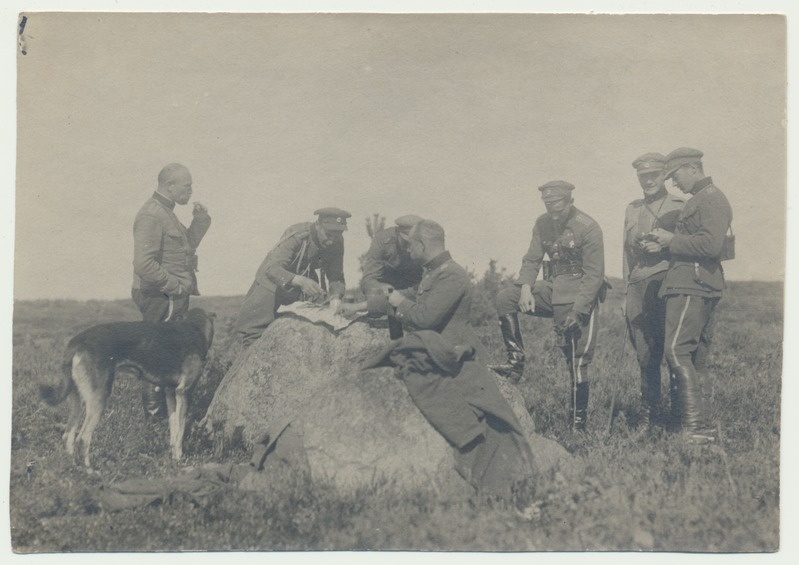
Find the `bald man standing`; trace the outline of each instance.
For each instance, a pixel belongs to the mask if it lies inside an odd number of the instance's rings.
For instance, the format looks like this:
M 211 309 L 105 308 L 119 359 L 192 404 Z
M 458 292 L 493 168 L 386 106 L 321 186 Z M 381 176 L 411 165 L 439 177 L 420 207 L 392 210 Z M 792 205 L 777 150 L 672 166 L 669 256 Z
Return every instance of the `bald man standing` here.
M 197 201 L 194 205 L 192 222 L 188 228 L 182 225 L 173 211 L 176 204 L 186 205 L 192 196 L 192 178 L 188 168 L 173 162 L 159 172 L 157 189 L 136 214 L 133 230 L 134 238 L 134 274 L 132 297 L 145 321 L 162 322 L 181 319 L 188 309 L 190 295 L 199 295 L 195 273 L 197 266 L 195 251 L 210 226 L 211 219 L 206 208 Z M 166 416 L 164 391 L 159 387 L 143 382 L 143 399 L 146 417 L 162 418 Z

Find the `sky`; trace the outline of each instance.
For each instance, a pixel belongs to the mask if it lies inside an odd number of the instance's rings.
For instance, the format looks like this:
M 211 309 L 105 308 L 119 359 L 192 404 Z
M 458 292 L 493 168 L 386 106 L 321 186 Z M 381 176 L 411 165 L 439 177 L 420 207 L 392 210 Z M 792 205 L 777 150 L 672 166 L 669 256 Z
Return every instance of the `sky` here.
M 359 282 L 358 258 L 369 246 L 364 219 L 377 212 L 391 225 L 399 215 L 413 213 L 438 221 L 446 230 L 448 247 L 457 261 L 480 276 L 491 258 L 511 273 L 518 272 L 536 217 L 544 211 L 537 187 L 555 178 L 573 182 L 576 206 L 598 221 L 604 232 L 607 275 L 620 277 L 623 215 L 626 204 L 642 194 L 631 162 L 643 153 L 689 146 L 705 151 L 705 169 L 732 202 L 738 257 L 724 266 L 729 280 L 782 280 L 784 275 L 786 208 L 786 22 L 782 16 L 726 15 L 394 14 L 142 14 L 138 13 L 28 13 L 25 55 L 17 55 L 17 123 L 14 297 L 18 299 L 55 298 L 100 299 L 129 297 L 132 275 L 132 223 L 136 212 L 156 187 L 156 174 L 166 163 L 179 162 L 191 169 L 195 199 L 207 206 L 214 222 L 199 249 L 199 287 L 204 295 L 244 295 L 260 262 L 290 224 L 314 219 L 313 210 L 334 205 L 353 213 L 345 240 L 345 273 L 349 287 Z M 191 221 L 190 205 L 176 210 L 183 222 Z

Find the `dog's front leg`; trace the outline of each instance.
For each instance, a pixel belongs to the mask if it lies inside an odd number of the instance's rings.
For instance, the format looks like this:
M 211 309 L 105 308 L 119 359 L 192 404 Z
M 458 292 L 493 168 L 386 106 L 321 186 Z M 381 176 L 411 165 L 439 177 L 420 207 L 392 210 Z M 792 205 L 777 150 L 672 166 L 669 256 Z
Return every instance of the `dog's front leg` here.
M 175 391 L 176 406 L 175 413 L 176 426 L 173 441 L 173 453 L 174 459 L 178 460 L 182 459 L 183 453 L 183 444 L 185 433 L 188 410 L 188 392 L 183 386 L 179 386 Z
M 165 387 L 165 394 L 169 428 L 169 440 L 173 459 L 178 460 L 182 454 L 176 448 L 176 435 L 179 424 L 178 423 L 177 398 L 176 389 L 171 387 Z

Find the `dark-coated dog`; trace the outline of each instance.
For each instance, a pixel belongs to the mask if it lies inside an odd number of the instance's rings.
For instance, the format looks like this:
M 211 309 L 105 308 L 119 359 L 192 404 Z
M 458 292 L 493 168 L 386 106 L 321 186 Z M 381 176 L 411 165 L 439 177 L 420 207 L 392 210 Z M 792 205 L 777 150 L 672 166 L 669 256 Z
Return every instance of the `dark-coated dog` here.
M 75 457 L 76 448 L 86 467 L 90 467 L 90 446 L 93 433 L 108 402 L 116 373 L 128 373 L 165 388 L 172 454 L 175 461 L 182 458 L 182 445 L 186 427 L 188 393 L 200 378 L 213 337 L 213 316 L 196 307 L 190 310 L 183 320 L 162 323 L 146 322 L 117 322 L 100 324 L 87 329 L 71 339 L 65 351 L 63 365 L 63 379 L 59 387 L 44 385 L 39 389 L 46 403 L 53 405 L 69 399 L 69 417 L 64 436 L 67 452 Z M 83 422 L 78 432 L 81 418 Z

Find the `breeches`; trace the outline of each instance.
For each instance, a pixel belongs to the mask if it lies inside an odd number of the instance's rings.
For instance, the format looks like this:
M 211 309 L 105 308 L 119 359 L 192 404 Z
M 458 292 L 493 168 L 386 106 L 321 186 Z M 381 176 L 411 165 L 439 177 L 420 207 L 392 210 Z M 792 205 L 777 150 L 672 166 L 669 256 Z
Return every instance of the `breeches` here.
M 690 295 L 671 295 L 666 297 L 665 354 L 670 367 L 692 367 L 701 373 L 706 369 L 708 352 L 713 338 L 715 321 L 714 312 L 720 298 L 708 298 Z
M 248 346 L 260 337 L 266 329 L 275 319 L 277 308 L 281 305 L 293 303 L 300 298 L 300 292 L 298 288 L 290 291 L 279 288 L 273 290 L 263 286 L 254 281 L 248 292 L 240 309 L 236 322 L 236 331 L 244 346 Z
M 142 314 L 143 320 L 157 323 L 161 322 L 178 320 L 182 319 L 188 310 L 189 304 L 189 295 L 175 297 L 171 297 L 162 293 L 144 292 L 140 289 L 134 288 L 132 291 L 132 297 L 134 302 Z
M 591 314 L 583 321 L 578 329 L 565 335 L 558 332 L 568 313 L 572 311 L 573 303 L 561 304 L 552 304 L 552 284 L 547 281 L 537 281 L 532 290 L 535 304 L 534 316 L 548 318 L 553 318 L 555 330 L 558 335 L 558 343 L 562 350 L 568 364 L 575 372 L 575 378 L 578 383 L 588 381 L 587 371 L 583 371 L 590 363 L 592 359 L 596 341 L 596 317 L 596 308 L 592 309 Z M 514 285 L 504 289 L 498 293 L 496 304 L 498 312 L 500 316 L 519 312 L 519 300 L 522 287 Z
M 666 300 L 657 297 L 666 274 L 666 270 L 645 279 L 628 285 L 626 300 L 626 313 L 630 340 L 636 351 L 637 359 L 641 369 L 652 370 L 659 370 L 660 364 L 663 357 L 666 313 Z

